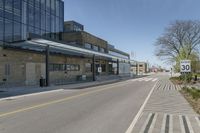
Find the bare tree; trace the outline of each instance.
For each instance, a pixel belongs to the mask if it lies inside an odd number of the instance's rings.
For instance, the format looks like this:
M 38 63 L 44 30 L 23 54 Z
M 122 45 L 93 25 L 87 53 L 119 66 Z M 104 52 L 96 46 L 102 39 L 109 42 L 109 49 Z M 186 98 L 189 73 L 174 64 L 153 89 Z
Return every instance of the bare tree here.
M 194 52 L 198 52 L 198 51 L 200 48 L 200 21 L 192 21 L 188 20 L 190 21 L 176 21 L 170 25 L 168 26 L 170 27 L 166 28 L 164 34 L 160 37 L 157 40 L 155 44 L 156 48 L 156 53 L 155 53 L 159 58 L 164 60 L 168 62 L 172 62 L 176 61 L 180 54 L 184 53 L 185 57 L 183 58 L 189 59 L 193 51 Z

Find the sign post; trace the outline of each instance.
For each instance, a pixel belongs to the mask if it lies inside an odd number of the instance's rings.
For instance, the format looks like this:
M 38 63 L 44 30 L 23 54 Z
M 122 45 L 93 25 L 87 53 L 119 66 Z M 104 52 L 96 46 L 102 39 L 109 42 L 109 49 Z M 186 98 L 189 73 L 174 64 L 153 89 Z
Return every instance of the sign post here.
M 180 72 L 183 73 L 184 73 L 185 78 L 184 76 L 185 80 L 185 86 L 186 88 L 187 77 L 186 77 L 188 72 L 189 74 L 191 71 L 191 60 L 181 60 L 180 63 Z

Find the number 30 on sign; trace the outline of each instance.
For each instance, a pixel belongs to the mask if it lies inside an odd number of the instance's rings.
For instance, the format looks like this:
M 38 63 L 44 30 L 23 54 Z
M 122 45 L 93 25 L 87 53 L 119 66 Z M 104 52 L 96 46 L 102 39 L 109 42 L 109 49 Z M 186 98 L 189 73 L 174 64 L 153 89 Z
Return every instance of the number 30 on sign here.
M 181 60 L 180 63 L 180 71 L 183 72 L 191 72 L 191 60 Z

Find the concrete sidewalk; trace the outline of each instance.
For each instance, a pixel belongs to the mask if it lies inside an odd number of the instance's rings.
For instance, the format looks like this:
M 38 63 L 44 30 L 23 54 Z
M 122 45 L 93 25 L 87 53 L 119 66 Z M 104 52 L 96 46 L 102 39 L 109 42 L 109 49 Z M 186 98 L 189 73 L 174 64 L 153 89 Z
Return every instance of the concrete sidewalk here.
M 200 129 L 200 116 L 196 113 L 194 111 L 190 105 L 183 96 L 179 93 L 180 87 L 174 85 L 168 80 L 160 80 L 154 90 L 142 113 L 133 130 L 133 133 L 199 133 Z
M 41 87 L 35 86 L 29 87 L 31 86 L 18 87 L 2 88 L 0 88 L 0 99 L 4 98 L 8 98 L 10 97 L 24 95 L 28 94 L 41 93 L 45 93 L 51 91 L 57 91 L 61 89 L 81 89 L 89 87 L 97 86 L 102 85 L 109 84 L 126 80 L 131 79 L 130 77 L 123 77 L 125 78 L 110 79 L 95 81 L 86 82 L 70 84 L 66 85 L 62 85 L 46 87 Z

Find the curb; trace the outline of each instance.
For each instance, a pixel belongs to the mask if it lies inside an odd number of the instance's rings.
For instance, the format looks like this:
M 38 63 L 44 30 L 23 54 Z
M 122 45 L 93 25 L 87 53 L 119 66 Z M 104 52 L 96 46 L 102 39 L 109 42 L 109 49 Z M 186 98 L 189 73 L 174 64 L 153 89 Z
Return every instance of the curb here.
M 14 96 L 9 96 L 4 98 L 0 98 L 0 101 L 2 101 L 14 99 L 25 97 L 40 95 L 45 94 L 51 93 L 58 92 L 69 89 L 82 89 L 90 87 L 94 87 L 104 85 L 115 83 L 125 81 L 131 79 L 131 78 L 127 79 L 122 79 L 111 81 L 105 82 L 101 82 L 101 81 L 97 83 L 89 85 L 74 87 L 64 89 L 60 89 L 56 88 L 53 90 L 46 91 L 40 92 L 30 93 L 19 95 L 21 94 Z M 59 87 L 62 88 L 64 87 Z

